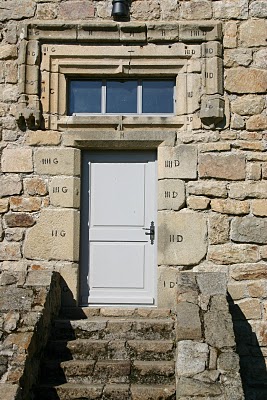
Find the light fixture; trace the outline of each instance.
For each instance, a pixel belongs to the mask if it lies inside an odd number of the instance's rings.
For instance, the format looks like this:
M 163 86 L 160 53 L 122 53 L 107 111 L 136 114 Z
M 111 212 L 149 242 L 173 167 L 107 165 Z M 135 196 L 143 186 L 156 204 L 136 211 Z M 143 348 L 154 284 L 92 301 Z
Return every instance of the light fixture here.
M 129 9 L 128 8 L 128 0 L 113 0 L 112 2 L 113 8 L 112 6 L 112 11 L 111 15 L 114 17 L 127 17 Z

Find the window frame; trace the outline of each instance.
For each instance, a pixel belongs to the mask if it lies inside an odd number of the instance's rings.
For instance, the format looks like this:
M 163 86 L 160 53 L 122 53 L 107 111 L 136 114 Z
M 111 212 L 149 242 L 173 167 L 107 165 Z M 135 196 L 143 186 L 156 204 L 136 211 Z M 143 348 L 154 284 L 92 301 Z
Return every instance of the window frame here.
M 166 117 L 170 117 L 175 115 L 176 105 L 176 99 L 177 95 L 176 90 L 176 76 L 163 77 L 151 77 L 153 76 L 145 77 L 133 77 L 129 78 L 103 77 L 83 77 L 78 75 L 76 76 L 67 76 L 67 90 L 66 103 L 67 116 L 71 117 L 88 116 L 136 116 Z M 70 113 L 70 81 L 91 81 L 102 81 L 101 90 L 101 112 L 97 113 Z M 120 112 L 112 113 L 106 113 L 107 103 L 107 81 L 137 81 L 137 113 L 118 113 Z M 142 112 L 143 102 L 143 81 L 171 81 L 173 84 L 173 91 L 172 112 L 168 113 L 161 112 L 149 113 Z

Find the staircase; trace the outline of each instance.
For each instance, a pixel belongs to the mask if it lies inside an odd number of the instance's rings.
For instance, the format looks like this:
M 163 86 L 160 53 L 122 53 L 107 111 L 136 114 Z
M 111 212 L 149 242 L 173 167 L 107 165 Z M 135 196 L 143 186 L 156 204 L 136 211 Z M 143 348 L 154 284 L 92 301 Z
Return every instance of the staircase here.
M 83 400 L 87 399 L 134 400 L 175 400 L 175 328 L 174 317 L 169 310 L 152 308 L 132 309 L 120 309 L 108 308 L 102 309 L 88 308 L 79 310 L 83 315 L 83 319 L 74 319 L 72 312 L 55 321 L 51 336 L 41 365 L 40 384 L 35 390 L 34 400 Z

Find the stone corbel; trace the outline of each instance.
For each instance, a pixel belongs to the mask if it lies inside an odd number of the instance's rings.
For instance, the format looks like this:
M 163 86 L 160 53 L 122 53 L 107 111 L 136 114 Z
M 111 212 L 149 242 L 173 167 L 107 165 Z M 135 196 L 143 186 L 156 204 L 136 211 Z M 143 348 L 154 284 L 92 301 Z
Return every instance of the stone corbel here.
M 223 96 L 216 94 L 214 95 L 207 95 L 202 97 L 201 101 L 200 118 L 202 121 L 203 125 L 208 127 L 211 128 L 215 128 L 218 123 L 222 121 L 225 117 L 225 101 L 223 97 Z
M 41 119 L 41 115 L 40 102 L 38 96 L 30 96 L 32 97 L 29 102 L 29 99 L 27 95 L 22 95 L 19 100 L 17 109 L 16 118 L 18 125 L 22 127 L 26 125 L 29 129 L 36 129 L 40 127 Z

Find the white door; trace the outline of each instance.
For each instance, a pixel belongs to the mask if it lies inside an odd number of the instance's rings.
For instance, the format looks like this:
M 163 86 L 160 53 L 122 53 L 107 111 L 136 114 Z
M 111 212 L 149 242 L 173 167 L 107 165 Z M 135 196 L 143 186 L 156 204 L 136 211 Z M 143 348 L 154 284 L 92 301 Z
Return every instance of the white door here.
M 155 303 L 156 274 L 156 231 L 154 227 L 156 223 L 156 184 L 157 180 L 156 171 L 156 153 L 152 151 L 136 152 L 112 151 L 104 152 L 88 152 L 83 155 L 83 184 L 82 221 L 81 244 L 82 250 L 81 259 L 82 263 L 81 276 L 81 301 L 83 305 L 89 304 L 96 305 L 128 304 L 151 305 Z

